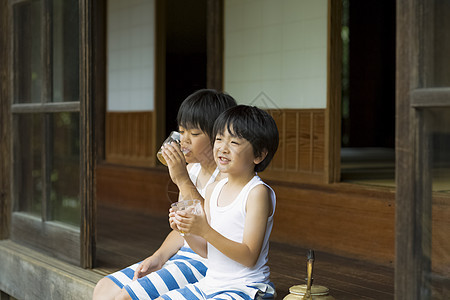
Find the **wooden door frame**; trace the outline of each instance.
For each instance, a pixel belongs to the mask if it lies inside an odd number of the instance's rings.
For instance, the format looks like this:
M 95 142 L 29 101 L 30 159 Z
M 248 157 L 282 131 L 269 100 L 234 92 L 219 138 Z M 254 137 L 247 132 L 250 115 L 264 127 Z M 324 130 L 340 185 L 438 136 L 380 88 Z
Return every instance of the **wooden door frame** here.
M 9 78 L 10 72 L 9 66 L 10 56 L 9 46 L 10 42 L 9 26 L 10 22 L 9 9 L 8 1 L 0 1 L 0 65 L 2 66 L 0 69 L 0 130 L 0 220 L 0 240 L 9 238 L 10 226 L 11 196 L 10 170 L 11 166 L 10 160 L 11 150 L 11 145 L 9 137 L 11 130 L 10 126 L 11 122 L 10 115 L 10 82 Z
M 429 108 L 450 107 L 450 87 L 430 88 L 433 84 L 434 67 L 433 62 L 434 26 L 427 21 L 432 20 L 435 9 L 431 2 L 410 0 L 397 0 L 397 31 L 396 116 L 396 210 L 395 299 L 423 299 L 429 297 L 429 279 L 426 275 L 431 269 L 431 253 L 432 191 L 431 187 L 432 179 L 430 172 L 430 150 L 428 132 L 429 122 L 424 119 L 423 115 Z
M 419 299 L 418 285 L 420 284 L 420 279 L 416 271 L 420 263 L 422 254 L 417 252 L 414 246 L 422 235 L 421 228 L 416 228 L 415 222 L 418 215 L 415 200 L 414 180 L 415 176 L 414 167 L 415 150 L 414 133 L 414 112 L 410 102 L 410 92 L 419 87 L 421 74 L 419 70 L 419 50 L 415 43 L 420 39 L 420 26 L 422 19 L 419 13 L 420 8 L 417 2 L 409 0 L 397 0 L 397 18 L 396 74 L 396 161 L 396 203 L 395 274 L 395 299 Z
M 94 16 L 93 5 L 93 0 L 80 0 L 80 85 L 80 172 L 80 187 L 81 209 L 80 240 L 80 266 L 86 268 L 92 268 L 95 257 L 95 195 L 94 191 L 95 183 L 94 167 L 95 161 L 94 140 L 95 142 L 95 129 L 93 119 L 94 106 L 93 101 L 95 79 L 94 74 L 95 70 L 93 56 L 94 56 L 93 29 Z
M 107 41 L 106 28 L 107 0 L 96 0 L 92 2 L 92 10 L 91 15 L 96 16 L 90 20 L 92 28 L 85 28 L 92 31 L 92 47 L 91 62 L 92 66 L 90 72 L 92 72 L 91 81 L 93 85 L 91 93 L 92 96 L 90 108 L 91 112 L 90 119 L 91 133 L 93 136 L 86 141 L 91 143 L 91 152 L 87 153 L 91 156 L 91 161 L 86 167 L 90 168 L 91 172 L 91 177 L 85 180 L 84 185 L 90 188 L 89 192 L 86 191 L 86 207 L 83 207 L 83 218 L 88 222 L 84 222 L 81 229 L 81 265 L 86 268 L 94 268 L 96 260 L 97 222 L 97 202 L 95 190 L 96 190 L 96 172 L 97 166 L 103 162 L 105 158 L 106 103 L 106 93 Z M 82 109 L 87 109 L 83 106 Z
M 327 103 L 325 119 L 325 177 L 324 179 L 326 183 L 335 183 L 340 182 L 340 164 L 341 142 L 341 122 L 342 118 L 341 105 L 342 81 L 341 83 L 342 73 L 342 40 L 341 36 L 342 26 L 342 8 L 343 4 L 342 0 L 328 0 L 328 17 L 327 50 Z
M 207 27 L 206 37 L 207 41 L 207 70 L 206 87 L 208 88 L 215 89 L 220 91 L 223 90 L 223 73 L 224 65 L 223 61 L 224 57 L 224 0 L 207 0 L 206 3 L 207 9 L 206 13 Z

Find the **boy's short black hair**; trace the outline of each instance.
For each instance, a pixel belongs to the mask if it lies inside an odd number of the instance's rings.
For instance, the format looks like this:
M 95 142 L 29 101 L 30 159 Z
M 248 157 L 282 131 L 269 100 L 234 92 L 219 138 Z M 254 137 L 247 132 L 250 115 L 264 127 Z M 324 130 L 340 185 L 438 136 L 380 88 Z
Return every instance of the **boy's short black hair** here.
M 188 96 L 182 103 L 178 111 L 177 120 L 178 126 L 181 126 L 187 129 L 199 128 L 213 140 L 214 138 L 212 133 L 215 120 L 222 112 L 229 108 L 237 105 L 236 100 L 228 94 L 212 89 L 201 89 Z
M 265 111 L 254 106 L 238 105 L 227 110 L 218 117 L 214 125 L 213 135 L 214 137 L 218 134 L 223 134 L 226 129 L 230 135 L 245 139 L 249 141 L 253 148 L 254 157 L 259 157 L 265 151 L 267 151 L 267 155 L 263 161 L 256 165 L 254 171 L 259 172 L 263 171 L 271 161 L 278 147 L 279 141 L 279 133 L 274 119 Z

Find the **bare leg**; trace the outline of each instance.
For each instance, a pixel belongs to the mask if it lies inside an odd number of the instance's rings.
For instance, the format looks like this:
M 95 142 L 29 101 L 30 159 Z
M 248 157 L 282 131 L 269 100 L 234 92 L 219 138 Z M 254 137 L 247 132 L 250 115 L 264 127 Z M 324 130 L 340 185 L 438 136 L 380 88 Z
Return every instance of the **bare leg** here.
M 93 294 L 93 300 L 112 300 L 116 298 L 121 292 L 121 290 L 113 281 L 108 278 L 104 277 L 96 284 Z
M 131 296 L 128 293 L 125 289 L 122 289 L 119 294 L 115 298 L 115 300 L 132 300 Z

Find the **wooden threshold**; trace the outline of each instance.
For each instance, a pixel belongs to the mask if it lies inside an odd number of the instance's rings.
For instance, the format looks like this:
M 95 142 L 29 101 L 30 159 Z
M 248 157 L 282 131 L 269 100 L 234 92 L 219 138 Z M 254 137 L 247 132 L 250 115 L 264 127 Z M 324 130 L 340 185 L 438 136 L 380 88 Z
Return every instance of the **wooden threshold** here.
M 14 297 L 14 299 L 91 299 L 95 284 L 101 279 L 100 275 L 88 269 L 84 269 L 62 261 L 56 258 L 32 249 L 27 246 L 16 243 L 10 240 L 2 240 L 0 243 L 0 284 L 2 292 Z

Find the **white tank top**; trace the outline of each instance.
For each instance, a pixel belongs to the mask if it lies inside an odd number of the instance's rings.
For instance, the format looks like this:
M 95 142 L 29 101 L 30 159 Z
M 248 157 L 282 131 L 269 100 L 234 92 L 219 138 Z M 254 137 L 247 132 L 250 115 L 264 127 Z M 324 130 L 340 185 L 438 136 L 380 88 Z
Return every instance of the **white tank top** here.
M 206 189 L 209 184 L 215 181 L 216 178 L 219 172 L 219 170 L 217 167 L 206 184 L 201 190 L 197 186 L 197 182 L 198 176 L 201 170 L 201 164 L 199 163 L 194 163 L 190 169 L 188 173 L 192 182 L 197 188 L 198 191 L 203 198 L 205 197 Z
M 275 210 L 276 199 L 274 191 L 257 176 L 256 174 L 246 185 L 232 203 L 224 207 L 217 206 L 218 197 L 223 187 L 228 182 L 227 178 L 220 181 L 213 190 L 210 200 L 210 206 L 211 226 L 222 235 L 236 242 L 242 242 L 245 223 L 246 209 L 246 205 L 249 193 L 255 186 L 263 184 L 270 188 L 273 212 L 268 218 L 266 227 L 266 231 L 260 255 L 255 266 L 251 268 L 245 266 L 229 258 L 208 243 L 208 269 L 205 279 L 210 284 L 223 286 L 237 281 L 241 283 L 268 283 L 269 279 L 270 271 L 267 265 L 269 248 L 269 238 L 273 225 L 273 217 Z
M 196 184 L 198 176 L 201 170 L 201 164 L 199 163 L 194 163 L 188 172 L 189 174 L 190 179 L 195 186 L 196 186 L 197 190 L 202 197 L 205 198 L 206 189 L 209 184 L 214 182 L 219 172 L 219 170 L 217 167 L 215 170 L 208 181 L 206 185 L 201 189 L 198 188 Z M 189 247 L 188 243 L 184 240 L 184 245 L 185 247 Z

